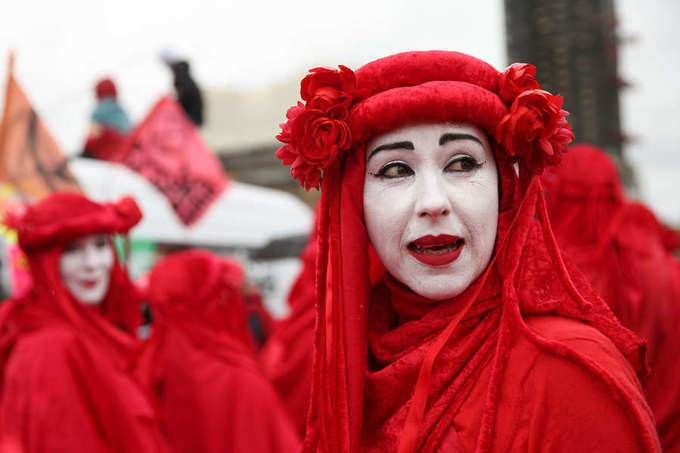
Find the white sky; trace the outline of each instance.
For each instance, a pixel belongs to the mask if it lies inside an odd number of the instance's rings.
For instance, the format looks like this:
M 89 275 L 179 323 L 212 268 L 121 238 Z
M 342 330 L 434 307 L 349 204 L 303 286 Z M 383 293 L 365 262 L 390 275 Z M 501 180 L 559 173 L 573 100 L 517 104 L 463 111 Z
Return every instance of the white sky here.
M 25 0 L 12 3 L 9 14 L 0 15 L 0 59 L 5 57 L 10 46 L 17 52 L 16 74 L 37 109 L 66 152 L 76 152 L 82 144 L 93 105 L 92 88 L 97 77 L 111 74 L 118 84 L 122 102 L 136 120 L 142 117 L 158 97 L 171 88 L 170 75 L 157 56 L 161 49 L 171 47 L 190 56 L 196 79 L 205 87 L 255 88 L 302 75 L 308 67 L 343 64 L 354 68 L 370 60 L 399 51 L 421 49 L 451 49 L 473 54 L 500 68 L 506 65 L 502 0 L 461 1 L 451 0 L 344 0 L 340 3 L 306 0 L 269 1 L 147 0 L 104 2 L 97 0 L 65 0 L 56 2 Z M 680 223 L 680 154 L 677 146 L 680 141 L 680 90 L 674 89 L 680 72 L 680 54 L 674 28 L 680 16 L 680 3 L 676 0 L 619 0 L 617 4 L 622 34 L 636 36 L 638 40 L 622 49 L 620 73 L 637 85 L 622 96 L 624 129 L 638 140 L 629 147 L 629 156 L 639 173 L 642 194 L 664 218 Z M 0 63 L 0 83 L 5 83 L 5 67 Z

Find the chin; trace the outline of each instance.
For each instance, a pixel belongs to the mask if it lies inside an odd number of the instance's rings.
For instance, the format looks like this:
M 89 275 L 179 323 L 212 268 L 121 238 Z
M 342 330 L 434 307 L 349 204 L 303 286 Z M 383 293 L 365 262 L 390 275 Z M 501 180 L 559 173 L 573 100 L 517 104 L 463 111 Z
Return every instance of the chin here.
M 430 286 L 421 288 L 411 288 L 412 291 L 420 296 L 421 296 L 431 300 L 435 300 L 439 301 L 451 299 L 457 296 L 463 292 L 466 288 L 455 287 L 451 287 L 451 285 L 441 285 L 443 286 L 434 288 Z
M 94 288 L 84 291 L 81 289 L 75 291 L 71 291 L 76 300 L 85 305 L 96 305 L 102 302 L 106 294 L 108 288 L 106 284 L 102 284 Z
M 416 280 L 410 285 L 406 285 L 415 293 L 430 300 L 441 301 L 453 298 L 459 295 L 465 291 L 469 285 L 465 285 L 448 275 L 439 277 L 424 277 Z

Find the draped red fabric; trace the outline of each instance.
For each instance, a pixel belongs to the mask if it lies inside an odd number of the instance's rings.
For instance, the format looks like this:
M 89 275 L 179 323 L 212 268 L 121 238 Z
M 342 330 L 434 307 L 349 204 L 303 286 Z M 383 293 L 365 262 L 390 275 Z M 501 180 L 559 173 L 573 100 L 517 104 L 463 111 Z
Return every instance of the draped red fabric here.
M 363 216 L 363 182 L 365 171 L 365 143 L 374 135 L 409 123 L 457 121 L 470 122 L 484 128 L 494 142 L 497 127 L 509 108 L 499 96 L 501 73 L 478 59 L 460 53 L 435 51 L 402 53 L 370 63 L 356 71 L 357 92 L 369 93 L 350 109 L 351 150 L 323 170 L 317 267 L 315 354 L 310 412 L 304 452 L 527 451 L 544 452 L 609 450 L 614 451 L 660 451 L 652 416 L 644 400 L 635 374 L 645 375 L 644 342 L 621 325 L 575 267 L 564 261 L 550 229 L 540 182 L 532 170 L 531 159 L 519 159 L 519 178 L 508 148 L 494 144 L 501 194 L 495 255 L 484 274 L 456 299 L 440 302 L 422 299 L 387 276 L 371 253 Z
M 651 373 L 642 381 L 651 409 L 654 413 L 664 452 L 680 452 L 680 364 L 677 359 L 680 349 L 680 338 L 676 333 L 680 320 L 680 282 L 677 271 L 679 261 L 669 250 L 676 246 L 676 234 L 662 226 L 651 211 L 639 203 L 626 200 L 614 162 L 600 149 L 589 145 L 581 144 L 572 146 L 562 165 L 551 170 L 544 176 L 549 212 L 555 233 L 562 250 L 572 258 L 622 323 L 646 340 Z
M 169 255 L 157 263 L 149 276 L 148 297 L 154 319 L 153 332 L 140 361 L 137 375 L 153 395 L 171 446 L 177 452 L 267 452 L 294 451 L 299 448 L 300 441 L 273 388 L 263 375 L 255 359 L 253 339 L 246 322 L 245 308 L 241 293 L 244 277 L 242 268 L 236 263 L 203 250 L 189 250 Z
M 106 126 L 102 126 L 101 131 L 97 136 L 89 136 L 84 146 L 83 155 L 89 157 L 118 163 L 122 163 L 124 156 L 125 148 L 127 137 L 116 130 Z
M 59 259 L 67 242 L 81 236 L 94 233 L 124 233 L 140 220 L 140 212 L 130 198 L 115 204 L 97 204 L 78 194 L 57 193 L 30 207 L 22 218 L 13 220 L 19 240 L 27 255 L 34 284 L 27 294 L 4 302 L 0 311 L 2 358 L 2 394 L 0 404 L 0 433 L 3 447 L 23 452 L 166 452 L 167 448 L 151 404 L 131 376 L 139 345 L 134 333 L 139 323 L 139 294 L 116 259 L 113 266 L 109 289 L 102 304 L 94 307 L 84 305 L 76 301 L 64 284 L 59 273 Z
M 314 303 L 314 287 L 317 252 L 317 235 L 315 229 L 310 236 L 308 243 L 301 256 L 302 268 L 288 296 L 289 316 L 275 324 L 273 333 L 260 353 L 260 358 L 265 374 L 274 385 L 280 395 L 289 415 L 295 423 L 299 433 L 304 436 L 311 389 L 315 320 Z

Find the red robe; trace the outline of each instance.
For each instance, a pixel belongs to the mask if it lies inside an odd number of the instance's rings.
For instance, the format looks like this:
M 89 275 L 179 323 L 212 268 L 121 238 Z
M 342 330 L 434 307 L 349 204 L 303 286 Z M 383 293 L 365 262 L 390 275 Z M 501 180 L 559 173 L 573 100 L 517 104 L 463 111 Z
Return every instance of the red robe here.
M 680 361 L 676 360 L 680 352 L 680 337 L 676 334 L 680 321 L 680 274 L 676 271 L 679 261 L 670 251 L 677 243 L 678 236 L 661 225 L 650 210 L 638 203 L 627 201 L 614 163 L 602 150 L 588 145 L 574 145 L 565 159 L 564 163 L 544 176 L 552 224 L 562 250 L 573 259 L 624 326 L 628 327 L 647 341 L 647 358 L 652 372 L 641 381 L 655 417 L 664 452 L 680 452 Z
M 234 267 L 225 268 L 225 261 L 206 251 L 193 250 L 170 255 L 156 265 L 150 276 L 148 293 L 154 319 L 153 332 L 139 365 L 138 375 L 155 398 L 165 431 L 175 452 L 266 452 L 295 451 L 299 448 L 300 440 L 271 385 L 262 374 L 255 360 L 252 336 L 247 329 L 245 310 L 240 291 L 242 276 L 234 278 Z

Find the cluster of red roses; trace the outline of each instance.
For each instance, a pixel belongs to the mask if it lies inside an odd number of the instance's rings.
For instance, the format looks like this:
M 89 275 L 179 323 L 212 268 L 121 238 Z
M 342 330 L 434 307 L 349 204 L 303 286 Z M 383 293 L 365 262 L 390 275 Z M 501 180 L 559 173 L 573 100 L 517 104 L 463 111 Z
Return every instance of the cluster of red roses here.
M 301 96 L 305 104 L 300 102 L 286 111 L 287 122 L 280 125 L 282 131 L 276 138 L 285 144 L 276 153 L 277 157 L 282 160 L 284 165 L 291 165 L 291 175 L 298 180 L 305 189 L 319 188 L 323 169 L 335 161 L 339 154 L 349 149 L 352 143 L 350 129 L 348 123 L 350 106 L 358 99 L 354 72 L 344 66 L 339 66 L 339 70 L 324 68 L 315 68 L 301 81 Z
M 536 71 L 534 65 L 515 63 L 502 72 L 499 78 L 499 95 L 504 101 L 511 103 L 509 111 L 497 126 L 496 138 L 510 156 L 517 158 L 520 164 L 535 174 L 541 174 L 546 166 L 557 164 L 561 161 L 561 154 L 566 151 L 566 145 L 575 138 L 566 119 L 568 112 L 562 110 L 563 98 L 543 90 L 535 79 Z

